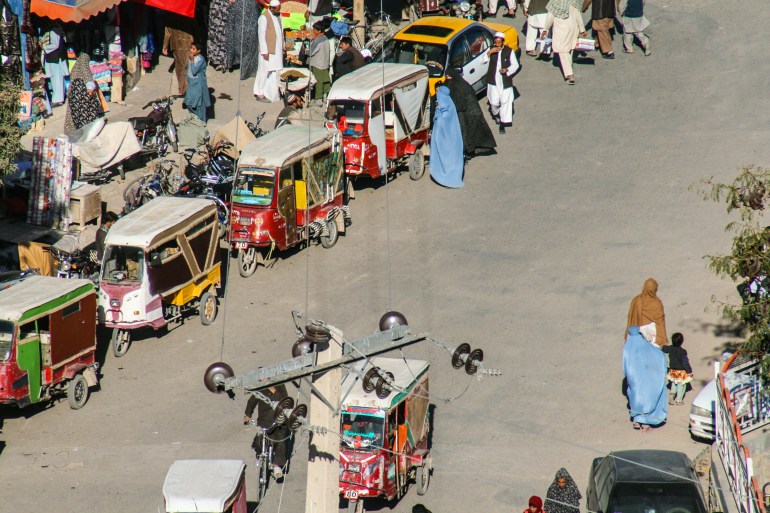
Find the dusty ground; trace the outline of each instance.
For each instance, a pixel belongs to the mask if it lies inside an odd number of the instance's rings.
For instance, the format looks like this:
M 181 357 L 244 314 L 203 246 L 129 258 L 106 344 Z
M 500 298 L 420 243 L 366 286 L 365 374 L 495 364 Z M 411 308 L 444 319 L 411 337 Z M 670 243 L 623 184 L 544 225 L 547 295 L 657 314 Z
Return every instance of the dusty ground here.
M 451 346 L 466 341 L 485 350 L 486 360 L 505 373 L 479 382 L 451 369 L 448 355 L 430 346 L 408 348 L 404 354 L 432 360 L 431 392 L 435 399 L 434 474 L 430 492 L 422 501 L 434 512 L 523 510 L 530 494 L 544 494 L 558 467 L 566 466 L 584 491 L 591 459 L 616 449 L 668 447 L 695 456 L 704 446 L 689 440 L 686 407 L 673 408 L 667 425 L 644 435 L 631 429 L 620 392 L 622 336 L 629 302 L 649 275 L 658 279 L 670 332 L 682 331 L 698 379 L 710 379 L 710 363 L 731 339 L 710 304 L 711 296 L 734 297 L 734 286 L 706 272 L 702 255 L 729 250 L 723 210 L 687 190 L 690 183 L 707 176 L 730 179 L 741 164 L 767 165 L 769 63 L 761 58 L 770 6 L 757 0 L 741 3 L 740 16 L 725 16 L 722 3 L 648 1 L 654 55 L 622 54 L 616 37 L 617 59 L 576 66 L 577 86 L 565 86 L 556 67 L 527 58 L 515 82 L 519 92 L 513 129 L 498 139 L 499 155 L 475 159 L 467 166 L 464 190 L 444 190 L 427 179 L 414 183 L 404 174 L 386 186 L 363 184 L 352 204 L 353 224 L 335 248 L 293 252 L 246 281 L 231 268 L 219 320 L 205 329 L 195 318 L 164 336 L 137 342 L 122 360 L 105 355 L 102 385 L 82 411 L 73 412 L 63 402 L 45 410 L 6 411 L 0 469 L 1 510 L 111 511 L 117 513 L 159 510 L 164 473 L 175 458 L 234 457 L 254 461 L 249 446 L 253 433 L 239 424 L 245 399 L 210 395 L 202 385 L 206 365 L 222 358 L 241 372 L 288 356 L 293 337 L 290 309 L 302 309 L 343 329 L 348 338 L 370 333 L 385 309 L 403 311 L 416 331 L 428 331 Z M 301 437 L 280 503 L 283 510 L 303 509 L 305 441 Z M 156 80 L 143 81 L 133 105 L 167 89 L 161 69 Z M 241 109 L 252 120 L 263 108 L 251 100 L 251 82 L 242 84 Z M 235 76 L 210 74 L 211 85 L 235 98 Z M 236 110 L 236 102 L 218 101 L 216 123 L 225 123 Z M 263 511 L 278 511 L 281 488 L 274 486 Z M 407 512 L 418 499 L 412 490 L 394 509 Z

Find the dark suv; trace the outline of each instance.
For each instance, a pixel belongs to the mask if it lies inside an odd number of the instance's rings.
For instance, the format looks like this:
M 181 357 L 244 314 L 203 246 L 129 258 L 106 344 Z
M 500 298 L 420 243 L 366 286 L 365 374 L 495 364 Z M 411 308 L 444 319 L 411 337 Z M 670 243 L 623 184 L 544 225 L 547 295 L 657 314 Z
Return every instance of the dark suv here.
M 679 452 L 658 450 L 633 450 L 614 452 L 603 458 L 597 458 L 593 461 L 586 494 L 588 510 L 599 513 L 707 513 L 705 502 L 699 479 L 689 458 L 684 454 Z

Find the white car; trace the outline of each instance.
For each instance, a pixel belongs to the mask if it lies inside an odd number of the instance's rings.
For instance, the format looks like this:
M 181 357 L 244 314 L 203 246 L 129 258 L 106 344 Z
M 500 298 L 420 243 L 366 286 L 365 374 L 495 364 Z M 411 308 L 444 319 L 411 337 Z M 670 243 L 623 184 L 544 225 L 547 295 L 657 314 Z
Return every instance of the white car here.
M 717 391 L 716 380 L 712 380 L 698 393 L 694 399 L 690 410 L 689 421 L 689 429 L 691 434 L 694 438 L 713 441 L 715 437 L 715 419 L 714 414 L 716 397 Z

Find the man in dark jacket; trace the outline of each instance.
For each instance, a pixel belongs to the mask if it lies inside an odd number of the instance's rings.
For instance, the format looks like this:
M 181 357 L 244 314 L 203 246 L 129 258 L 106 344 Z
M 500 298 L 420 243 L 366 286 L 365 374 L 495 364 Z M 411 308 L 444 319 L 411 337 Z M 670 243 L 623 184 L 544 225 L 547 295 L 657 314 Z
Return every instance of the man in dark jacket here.
M 343 52 L 335 58 L 334 63 L 335 80 L 336 80 L 348 73 L 352 72 L 366 64 L 365 60 L 360 51 L 353 46 L 351 38 L 347 36 L 345 36 L 340 39 L 339 47 Z
M 486 77 L 488 102 L 492 116 L 498 120 L 500 133 L 505 134 L 505 127 L 512 125 L 514 94 L 512 80 L 512 76 L 519 68 L 519 63 L 511 48 L 504 43 L 505 35 L 497 31 L 494 36 L 494 45 L 482 57 L 482 63 L 489 63 Z
M 248 400 L 243 419 L 243 424 L 249 424 L 256 407 L 257 417 L 256 423 L 259 428 L 252 444 L 257 454 L 258 462 L 262 452 L 262 441 L 263 431 L 273 448 L 273 476 L 277 479 L 282 477 L 287 461 L 287 441 L 291 433 L 285 424 L 276 422 L 276 416 L 273 406 L 259 399 L 255 395 L 251 395 Z M 279 402 L 288 396 L 286 389 L 282 383 L 259 391 L 272 402 Z
M 101 262 L 103 256 L 105 244 L 104 245 L 107 233 L 112 225 L 117 221 L 118 217 L 114 212 L 108 211 L 103 216 L 101 224 L 96 234 L 95 241 L 95 248 L 99 262 Z
M 459 118 L 466 159 L 471 158 L 478 148 L 494 148 L 496 144 L 494 137 L 484 116 L 473 88 L 456 70 L 450 68 L 446 73 L 446 79 L 444 83 L 449 89 L 451 98 L 456 108 Z
M 589 6 L 592 6 L 592 28 L 597 35 L 602 56 L 606 59 L 614 59 L 615 57 L 612 45 L 612 38 L 609 31 L 614 27 L 614 20 L 616 13 L 616 5 L 615 0 L 584 0 L 582 11 L 585 13 Z

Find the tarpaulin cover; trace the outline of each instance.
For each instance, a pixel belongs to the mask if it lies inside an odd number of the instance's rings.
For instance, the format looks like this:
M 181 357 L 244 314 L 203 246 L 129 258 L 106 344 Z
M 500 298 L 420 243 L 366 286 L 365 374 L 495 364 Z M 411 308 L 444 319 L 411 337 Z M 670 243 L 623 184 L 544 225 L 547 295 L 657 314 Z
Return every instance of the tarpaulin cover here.
M 175 13 L 188 17 L 194 17 L 196 4 L 195 0 L 132 0 L 136 3 L 139 3 Z
M 224 152 L 232 158 L 238 158 L 243 150 L 248 144 L 257 139 L 251 131 L 242 117 L 238 116 L 217 130 L 211 143 L 213 146 L 222 140 L 232 142 L 235 148 L 227 148 Z
M 31 4 L 30 9 L 32 13 L 42 17 L 58 20 L 65 22 L 73 22 L 77 23 L 96 15 L 122 2 L 124 0 L 31 0 Z

